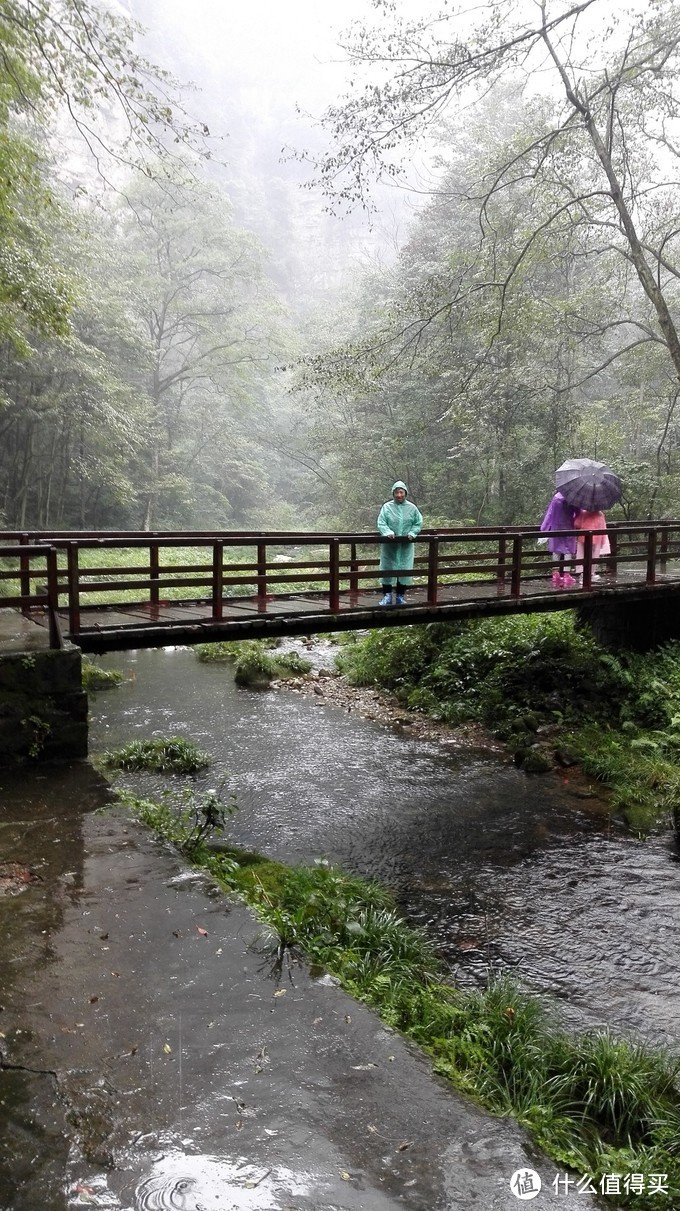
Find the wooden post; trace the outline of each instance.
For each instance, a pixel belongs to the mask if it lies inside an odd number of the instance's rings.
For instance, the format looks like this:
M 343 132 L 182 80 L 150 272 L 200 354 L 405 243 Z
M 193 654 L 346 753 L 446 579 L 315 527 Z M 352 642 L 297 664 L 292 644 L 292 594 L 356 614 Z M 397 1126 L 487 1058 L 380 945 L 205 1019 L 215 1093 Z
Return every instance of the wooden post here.
M 212 621 L 222 621 L 223 615 L 223 540 L 219 539 L 213 542 L 212 592 Z
M 262 611 L 266 610 L 267 595 L 267 548 L 265 543 L 257 543 L 257 598 L 258 610 Z
M 657 534 L 657 530 L 654 528 L 649 530 L 648 538 L 647 553 L 646 584 L 654 584 L 656 581 Z
M 71 639 L 77 636 L 80 629 L 79 575 L 79 563 L 78 546 L 76 542 L 69 542 L 67 546 L 68 609 L 69 617 L 69 630 Z
M 159 604 L 159 587 L 158 582 L 160 573 L 159 556 L 159 548 L 158 543 L 151 543 L 149 547 L 150 573 L 150 578 L 152 582 L 150 588 L 150 606 L 153 611 L 157 612 Z
M 659 569 L 661 574 L 665 576 L 667 569 L 668 537 L 668 529 L 664 527 L 661 531 L 660 536 L 659 552 L 660 558 Z
M 20 572 L 20 592 L 22 597 L 26 597 L 30 596 L 31 592 L 30 560 L 28 556 L 23 554 L 19 556 Z M 29 545 L 29 537 L 27 533 L 22 533 L 19 538 L 20 545 Z M 22 605 L 22 614 L 26 616 L 30 613 L 29 604 Z
M 439 557 L 439 538 L 436 536 L 430 536 L 428 546 L 428 569 L 427 592 L 427 602 L 428 606 L 436 606 L 438 601 L 438 579 Z
M 610 556 L 607 567 L 609 574 L 617 575 L 618 563 L 618 533 L 615 529 L 609 532 L 610 549 Z
M 584 543 L 584 553 L 582 575 L 583 573 L 582 586 L 584 590 L 590 590 L 592 586 L 592 562 L 593 540 L 593 532 L 590 530 L 583 531 Z
M 50 649 L 59 649 L 63 646 L 58 618 L 58 583 L 57 556 L 55 548 L 48 548 L 46 552 L 47 568 L 47 600 Z
M 497 583 L 499 587 L 504 587 L 506 582 L 507 543 L 506 537 L 504 535 L 499 538 L 498 557 L 498 562 Z
M 512 543 L 512 566 L 510 595 L 514 598 L 519 598 L 521 594 L 521 578 L 522 556 L 522 535 L 514 535 Z
M 351 598 L 357 596 L 359 589 L 358 573 L 357 550 L 357 545 L 353 541 L 350 546 L 350 571 L 349 586 Z
M 340 544 L 338 538 L 334 538 L 330 540 L 329 549 L 329 608 L 332 613 L 338 612 L 340 606 L 339 589 L 339 550 Z

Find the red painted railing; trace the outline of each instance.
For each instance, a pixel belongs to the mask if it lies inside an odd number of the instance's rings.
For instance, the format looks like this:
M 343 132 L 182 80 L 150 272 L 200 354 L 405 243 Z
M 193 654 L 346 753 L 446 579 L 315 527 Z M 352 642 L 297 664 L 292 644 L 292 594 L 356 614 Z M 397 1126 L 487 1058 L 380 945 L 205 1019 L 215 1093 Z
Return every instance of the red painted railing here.
M 0 542 L 15 542 L 1 550 L 9 560 L 18 561 L 19 594 L 1 601 L 26 611 L 43 605 L 56 619 L 56 606 L 68 610 L 70 634 L 81 632 L 83 611 L 123 605 L 143 607 L 152 619 L 164 606 L 199 601 L 209 604 L 213 622 L 223 620 L 225 602 L 245 595 L 257 601 L 260 610 L 286 597 L 324 593 L 332 613 L 367 606 L 357 599 L 380 583 L 379 546 L 386 541 L 375 534 L 344 534 L 285 532 L 44 532 L 28 531 L 0 534 Z M 537 541 L 541 536 L 536 527 L 426 529 L 415 542 L 414 581 L 425 589 L 419 601 L 431 608 L 441 603 L 444 588 L 456 583 L 456 602 L 465 602 L 464 586 L 487 583 L 496 594 L 519 600 L 530 585 L 533 594 L 545 579 L 547 593 L 555 559 Z M 593 531 L 560 531 L 583 538 L 583 556 L 570 562 L 582 572 L 581 587 L 570 590 L 571 597 L 592 589 L 594 574 L 604 573 L 603 588 L 629 583 L 654 585 L 680 557 L 680 522 L 625 522 L 608 527 L 612 554 L 600 559 L 593 558 Z M 32 568 L 40 558 L 47 563 L 47 586 L 42 593 L 31 593 L 31 582 L 46 576 Z M 133 552 L 133 558 L 107 565 L 112 551 Z M 0 579 L 17 579 L 17 568 L 0 572 Z M 671 578 L 680 580 L 680 561 L 671 572 Z

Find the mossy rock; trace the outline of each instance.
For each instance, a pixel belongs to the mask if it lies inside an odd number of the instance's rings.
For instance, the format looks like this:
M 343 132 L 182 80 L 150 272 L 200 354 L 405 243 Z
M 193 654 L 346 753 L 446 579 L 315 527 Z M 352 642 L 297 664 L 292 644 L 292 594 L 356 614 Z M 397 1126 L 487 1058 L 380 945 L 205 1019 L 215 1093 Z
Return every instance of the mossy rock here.
M 556 748 L 554 752 L 555 758 L 560 765 L 564 767 L 570 767 L 578 764 L 578 756 L 573 748 L 567 744 L 563 744 Z
M 553 767 L 550 758 L 540 749 L 531 748 L 526 754 L 521 764 L 521 769 L 527 773 L 545 773 L 550 771 Z
M 533 712 L 527 712 L 522 716 L 521 721 L 526 729 L 532 733 L 536 733 L 540 725 L 540 718 Z
M 274 676 L 274 672 L 247 663 L 242 665 L 238 665 L 235 671 L 234 676 L 235 683 L 241 687 L 246 687 L 251 689 L 264 690 L 269 689 Z

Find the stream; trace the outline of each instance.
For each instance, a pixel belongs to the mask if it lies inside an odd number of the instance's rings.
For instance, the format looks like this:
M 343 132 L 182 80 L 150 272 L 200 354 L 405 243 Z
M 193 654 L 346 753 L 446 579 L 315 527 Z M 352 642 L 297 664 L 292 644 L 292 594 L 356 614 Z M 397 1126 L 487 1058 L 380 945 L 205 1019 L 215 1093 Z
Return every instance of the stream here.
M 318 697 L 283 689 L 261 692 L 236 687 L 230 665 L 202 664 L 191 649 L 165 649 L 110 655 L 101 664 L 125 672 L 121 688 L 91 696 L 91 753 L 155 735 L 189 737 L 214 758 L 212 768 L 195 782 L 199 790 L 221 784 L 236 794 L 239 807 L 228 828 L 233 842 L 293 864 L 323 859 L 390 887 L 409 920 L 426 928 L 462 985 L 481 984 L 491 971 L 512 971 L 546 999 L 568 1025 L 579 1028 L 605 1025 L 639 1034 L 655 1044 L 676 1046 L 680 1037 L 678 1006 L 680 871 L 677 848 L 670 832 L 641 842 L 613 828 L 598 799 L 581 799 L 560 775 L 527 776 L 494 751 L 445 748 L 437 742 L 405 737 L 393 728 L 360 718 Z M 168 779 L 142 774 L 125 776 L 124 783 L 144 795 L 167 787 Z M 317 664 L 330 664 L 334 649 L 323 643 L 313 652 Z

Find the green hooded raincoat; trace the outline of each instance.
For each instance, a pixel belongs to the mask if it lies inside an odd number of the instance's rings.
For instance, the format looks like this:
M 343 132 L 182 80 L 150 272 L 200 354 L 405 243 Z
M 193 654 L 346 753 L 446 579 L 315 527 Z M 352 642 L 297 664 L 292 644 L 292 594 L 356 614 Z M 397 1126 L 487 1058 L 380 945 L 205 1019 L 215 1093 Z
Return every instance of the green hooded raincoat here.
M 414 567 L 414 544 L 408 541 L 408 536 L 416 537 L 420 533 L 423 523 L 423 518 L 418 508 L 407 499 L 402 503 L 397 503 L 393 497 L 381 507 L 376 526 L 383 537 L 403 538 L 404 541 L 384 543 L 380 547 L 380 571 L 381 583 L 385 585 L 394 585 L 397 581 L 402 585 L 410 585 L 413 579 L 408 574 Z M 397 489 L 402 488 L 409 492 L 403 481 L 396 481 L 392 488 L 392 494 Z

